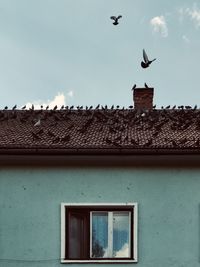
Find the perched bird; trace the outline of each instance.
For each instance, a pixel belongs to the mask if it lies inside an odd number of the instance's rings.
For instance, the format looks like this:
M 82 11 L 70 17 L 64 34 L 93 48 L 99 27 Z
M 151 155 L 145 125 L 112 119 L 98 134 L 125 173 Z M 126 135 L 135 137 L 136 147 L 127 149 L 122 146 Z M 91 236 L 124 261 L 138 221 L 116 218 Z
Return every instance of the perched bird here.
M 193 107 L 189 106 L 185 106 L 186 109 L 191 109 Z
M 41 124 L 41 120 L 40 119 L 33 125 L 36 126 L 40 126 Z
M 26 105 L 25 105 L 21 108 L 22 110 L 26 109 Z
M 113 25 L 118 25 L 119 24 L 118 21 L 121 17 L 122 19 L 122 17 L 120 14 L 119 16 L 115 17 L 117 16 L 111 16 L 110 19 L 114 20 Z
M 134 87 L 133 85 L 132 90 L 134 90 L 136 88 L 136 84 L 134 84 Z
M 7 110 L 8 108 L 8 106 L 6 106 L 5 105 L 4 110 Z
M 149 66 L 152 62 L 156 60 L 156 58 L 152 60 L 149 60 L 147 55 L 144 49 L 143 50 L 143 57 L 144 61 L 141 62 L 141 66 L 142 68 L 146 68 L 149 67 Z
M 16 105 L 11 109 L 14 110 L 17 108 L 17 105 Z
M 147 84 L 145 83 L 144 82 L 145 88 L 149 88 Z

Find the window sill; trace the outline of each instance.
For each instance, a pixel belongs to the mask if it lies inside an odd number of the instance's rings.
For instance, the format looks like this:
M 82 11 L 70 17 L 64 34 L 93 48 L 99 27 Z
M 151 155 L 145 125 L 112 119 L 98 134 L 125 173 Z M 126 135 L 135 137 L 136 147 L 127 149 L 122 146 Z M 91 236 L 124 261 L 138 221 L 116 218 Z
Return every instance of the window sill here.
M 97 264 L 106 263 L 137 263 L 137 260 L 133 259 L 134 260 L 130 259 L 124 260 L 125 259 L 121 260 L 109 260 L 105 259 L 107 260 L 61 260 L 61 263 L 99 263 Z

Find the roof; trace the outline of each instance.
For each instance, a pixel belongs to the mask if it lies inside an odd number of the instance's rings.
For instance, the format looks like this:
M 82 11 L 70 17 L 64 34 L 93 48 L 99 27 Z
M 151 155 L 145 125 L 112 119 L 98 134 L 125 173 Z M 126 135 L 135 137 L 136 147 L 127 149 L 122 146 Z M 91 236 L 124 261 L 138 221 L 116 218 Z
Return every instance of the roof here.
M 196 153 L 200 154 L 200 109 L 182 108 L 176 109 L 156 109 L 143 111 L 130 108 L 128 109 L 109 109 L 105 108 L 99 109 L 80 109 L 46 110 L 36 110 L 32 109 L 26 110 L 0 110 L 0 154 L 11 153 L 39 153 L 68 154 L 73 153 L 77 154 L 82 153 L 129 153 L 133 154 L 142 153 Z

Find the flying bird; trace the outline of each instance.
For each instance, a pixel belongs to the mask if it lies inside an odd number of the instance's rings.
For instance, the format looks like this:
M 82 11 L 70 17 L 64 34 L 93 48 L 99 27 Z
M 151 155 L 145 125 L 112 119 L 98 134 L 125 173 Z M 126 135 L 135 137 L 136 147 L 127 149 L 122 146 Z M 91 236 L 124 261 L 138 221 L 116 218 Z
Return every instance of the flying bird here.
M 149 67 L 149 66 L 152 62 L 156 60 L 156 58 L 152 60 L 149 60 L 147 55 L 144 49 L 143 50 L 143 57 L 144 61 L 141 62 L 141 66 L 142 68 L 146 68 Z
M 119 24 L 118 21 L 121 17 L 122 19 L 122 17 L 120 14 L 119 16 L 115 17 L 117 16 L 111 16 L 110 19 L 114 20 L 113 25 L 118 25 Z

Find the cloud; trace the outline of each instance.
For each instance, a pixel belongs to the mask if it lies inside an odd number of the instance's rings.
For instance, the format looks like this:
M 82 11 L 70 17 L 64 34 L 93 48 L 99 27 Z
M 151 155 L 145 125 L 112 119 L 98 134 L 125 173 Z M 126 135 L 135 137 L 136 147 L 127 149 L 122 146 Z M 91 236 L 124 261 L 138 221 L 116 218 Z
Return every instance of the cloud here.
M 183 7 L 179 9 L 179 13 L 181 20 L 182 20 L 184 16 L 186 16 L 190 18 L 194 23 L 194 26 L 195 24 L 196 28 L 199 28 L 200 26 L 200 10 L 195 3 L 194 5 L 193 3 L 193 7 L 191 8 L 187 7 L 183 8 Z
M 152 26 L 153 32 L 158 33 L 160 33 L 162 37 L 166 38 L 168 35 L 168 29 L 164 16 L 157 16 L 153 18 L 150 21 L 150 25 Z
M 128 257 L 129 255 L 129 247 L 128 243 L 125 243 L 119 251 L 116 251 L 115 257 Z
M 72 98 L 74 95 L 74 93 L 71 89 L 67 94 L 68 96 Z
M 41 106 L 45 107 L 44 108 L 48 105 L 50 109 L 54 108 L 57 105 L 59 109 L 63 104 L 65 107 L 66 103 L 66 96 L 62 93 L 59 92 L 54 98 L 53 100 L 48 100 L 45 102 L 41 100 L 38 100 L 31 102 L 26 103 L 26 107 L 29 108 L 32 106 L 33 103 L 35 109 L 41 109 Z M 69 97 L 73 97 L 74 93 L 72 90 L 67 93 L 68 98 Z
M 185 35 L 183 35 L 182 38 L 185 43 L 189 44 L 190 43 L 190 39 Z

